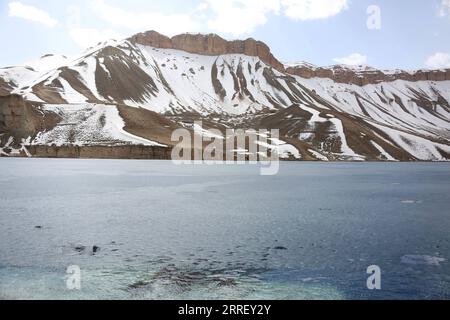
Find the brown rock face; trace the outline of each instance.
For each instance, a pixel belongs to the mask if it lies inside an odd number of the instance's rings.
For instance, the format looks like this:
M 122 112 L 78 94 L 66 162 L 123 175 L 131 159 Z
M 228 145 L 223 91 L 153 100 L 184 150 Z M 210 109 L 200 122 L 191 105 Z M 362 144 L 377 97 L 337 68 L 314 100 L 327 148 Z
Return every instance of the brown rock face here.
M 196 54 L 208 55 L 241 54 L 258 57 L 264 62 L 281 72 L 285 72 L 305 78 L 329 78 L 339 83 L 355 84 L 360 86 L 398 80 L 415 81 L 441 81 L 450 80 L 450 69 L 444 70 L 421 70 L 411 73 L 404 71 L 389 73 L 374 69 L 358 71 L 338 65 L 328 68 L 316 68 L 305 65 L 298 66 L 285 69 L 283 64 L 274 57 L 269 48 L 265 43 L 253 39 L 228 41 L 215 34 L 181 34 L 170 38 L 155 31 L 149 31 L 135 35 L 128 39 L 133 43 L 165 49 L 174 49 Z
M 354 84 L 360 86 L 371 84 L 376 84 L 382 82 L 391 82 L 397 80 L 414 81 L 443 81 L 450 80 L 450 69 L 442 70 L 419 70 L 411 73 L 404 71 L 400 71 L 393 73 L 386 73 L 380 70 L 372 69 L 357 71 L 337 65 L 329 68 L 314 68 L 304 65 L 296 67 L 288 67 L 285 72 L 308 79 L 316 77 L 319 78 L 329 78 L 339 83 Z
M 171 40 L 173 47 L 173 49 L 186 51 L 192 53 L 202 54 L 207 55 L 218 55 L 228 53 L 227 45 L 227 41 L 220 37 L 216 35 L 206 35 L 196 34 L 194 35 L 188 34 L 175 35 Z
M 269 47 L 264 43 L 253 39 L 228 41 L 215 34 L 210 34 L 206 35 L 200 34 L 182 34 L 169 38 L 154 31 L 149 31 L 132 36 L 129 40 L 133 43 L 165 49 L 173 49 L 185 51 L 190 53 L 206 55 L 241 54 L 252 56 L 256 56 L 269 65 L 284 73 L 284 65 L 276 59 L 271 52 Z
M 18 95 L 10 95 L 8 96 L 0 97 L 0 133 L 6 133 L 5 137 L 12 136 L 18 139 L 22 138 L 33 137 L 37 132 L 46 130 L 53 127 L 59 121 L 59 117 L 55 114 L 51 113 L 43 113 L 39 111 L 31 104 Z
M 4 96 L 9 94 L 11 92 L 12 88 L 10 84 L 5 81 L 5 80 L 0 77 L 0 96 Z
M 148 31 L 148 32 L 136 34 L 129 39 L 131 42 L 136 43 L 143 45 L 148 46 L 165 49 L 171 49 L 173 48 L 172 43 L 170 38 L 160 34 L 158 32 L 154 31 Z

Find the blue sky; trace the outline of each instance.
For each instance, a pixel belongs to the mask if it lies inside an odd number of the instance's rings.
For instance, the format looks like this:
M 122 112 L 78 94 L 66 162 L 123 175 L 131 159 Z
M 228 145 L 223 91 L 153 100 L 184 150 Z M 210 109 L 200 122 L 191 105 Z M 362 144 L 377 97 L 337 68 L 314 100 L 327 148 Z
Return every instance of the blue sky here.
M 216 33 L 227 39 L 242 39 L 250 37 L 266 42 L 271 48 L 275 56 L 283 62 L 305 61 L 318 65 L 329 65 L 337 63 L 356 64 L 366 64 L 379 68 L 398 68 L 409 69 L 450 67 L 450 0 L 150 0 L 0 0 L 0 35 L 3 45 L 0 51 L 0 67 L 20 64 L 48 53 L 75 55 L 97 42 L 111 38 L 123 38 L 141 31 L 154 29 L 164 34 L 171 35 L 186 32 Z

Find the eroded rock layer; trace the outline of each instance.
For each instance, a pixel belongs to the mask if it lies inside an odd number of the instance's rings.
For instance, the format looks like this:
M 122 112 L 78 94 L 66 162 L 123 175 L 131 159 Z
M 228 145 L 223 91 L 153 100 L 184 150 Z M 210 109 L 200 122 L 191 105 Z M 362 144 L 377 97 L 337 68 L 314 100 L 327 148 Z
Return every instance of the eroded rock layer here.
M 420 70 L 408 72 L 402 70 L 390 71 L 384 71 L 371 68 L 364 68 L 361 70 L 357 70 L 347 67 L 338 65 L 327 68 L 315 67 L 304 65 L 286 67 L 287 73 L 299 76 L 306 79 L 315 78 L 329 78 L 338 83 L 353 84 L 360 86 L 385 82 L 390 82 L 400 80 L 415 82 L 418 81 L 446 81 L 450 80 L 450 69 L 440 70 Z
M 133 43 L 165 49 L 175 49 L 197 54 L 208 55 L 241 54 L 258 57 L 264 62 L 280 71 L 284 71 L 284 65 L 276 59 L 271 52 L 269 47 L 263 42 L 252 39 L 228 41 L 215 34 L 210 34 L 206 35 L 200 34 L 183 34 L 177 35 L 171 38 L 160 34 L 155 31 L 150 31 L 135 35 L 129 39 Z

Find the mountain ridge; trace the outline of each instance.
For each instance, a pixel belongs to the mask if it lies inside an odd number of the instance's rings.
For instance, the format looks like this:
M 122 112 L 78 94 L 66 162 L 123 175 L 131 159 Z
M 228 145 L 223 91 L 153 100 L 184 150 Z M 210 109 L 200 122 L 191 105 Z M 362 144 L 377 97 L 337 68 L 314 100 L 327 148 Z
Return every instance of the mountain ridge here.
M 357 72 L 350 67 L 340 64 L 327 67 L 317 67 L 310 64 L 297 66 L 286 66 L 274 57 L 269 46 L 263 42 L 250 38 L 243 40 L 233 40 L 229 41 L 222 38 L 216 34 L 192 34 L 188 33 L 176 35 L 170 38 L 153 30 L 135 35 L 127 39 L 134 43 L 141 44 L 163 49 L 173 49 L 180 50 L 192 53 L 209 55 L 242 54 L 250 56 L 257 56 L 263 61 L 272 66 L 279 71 L 307 78 L 319 77 L 320 78 L 329 78 L 337 82 L 344 83 L 350 83 L 362 86 L 367 84 L 371 84 L 388 81 L 402 80 L 413 81 L 422 81 L 426 80 L 435 81 L 441 81 L 450 80 L 450 69 L 442 69 L 430 70 L 422 69 L 414 70 L 409 72 L 401 69 L 395 70 L 383 70 L 372 68 L 369 70 Z
M 354 84 L 359 86 L 363 86 L 369 84 L 374 84 L 382 82 L 392 82 L 398 80 L 402 80 L 414 82 L 421 81 L 446 81 L 450 80 L 450 69 L 440 69 L 432 70 L 422 69 L 407 71 L 399 69 L 395 70 L 382 70 L 369 67 L 364 70 L 363 66 L 355 66 L 360 67 L 359 70 L 353 66 L 339 65 L 334 65 L 327 67 L 319 67 L 303 64 L 297 65 L 299 66 L 291 65 L 286 68 L 287 73 L 299 76 L 303 78 L 329 78 L 339 83 Z
M 150 31 L 138 33 L 126 39 L 132 43 L 163 49 L 173 49 L 195 54 L 215 56 L 230 54 L 241 54 L 258 57 L 267 64 L 282 72 L 308 79 L 313 78 L 328 78 L 339 83 L 353 84 L 361 86 L 383 82 L 392 82 L 397 80 L 414 81 L 450 81 L 450 68 L 405 70 L 401 69 L 380 69 L 368 66 L 352 66 L 341 64 L 326 66 L 317 66 L 307 62 L 293 63 L 283 63 L 273 55 L 269 46 L 264 42 L 250 38 L 243 40 L 227 40 L 214 33 L 207 34 L 197 33 L 184 33 L 169 37 L 150 29 Z M 63 55 L 46 54 L 42 56 L 41 60 L 53 56 L 70 60 Z M 7 86 L 0 82 L 0 89 Z M 23 67 L 34 67 L 32 63 Z M 39 64 L 39 60 L 35 60 L 34 65 Z M 0 68 L 1 69 L 12 68 L 15 66 Z
M 139 44 L 164 49 L 174 49 L 196 54 L 209 55 L 215 56 L 229 54 L 243 54 L 249 56 L 256 56 L 279 71 L 284 71 L 284 65 L 274 57 L 268 45 L 261 41 L 250 38 L 243 40 L 236 40 L 228 41 L 216 34 L 204 34 L 198 33 L 196 34 L 188 33 L 176 35 L 170 38 L 152 30 L 134 35 L 127 39 L 134 44 Z
M 279 70 L 256 55 L 238 53 L 212 54 L 229 50 L 257 54 L 246 48 L 245 41 L 236 47 L 225 45 L 209 45 L 208 36 L 191 35 L 195 41 L 191 42 L 184 35 L 175 43 L 189 49 L 200 43 L 201 48 L 197 50 L 208 54 L 191 53 L 173 48 L 173 43 L 155 33 L 149 37 L 139 40 L 107 41 L 87 50 L 77 58 L 61 63 L 59 58 L 45 57 L 49 61 L 38 71 L 23 67 L 0 69 L 0 92 L 4 97 L 0 104 L 0 146 L 10 144 L 11 137 L 18 148 L 23 144 L 34 145 L 80 146 L 134 144 L 171 146 L 170 132 L 177 128 L 185 128 L 196 134 L 206 134 L 211 127 L 224 131 L 229 128 L 280 129 L 282 145 L 272 147 L 292 151 L 290 157 L 305 160 L 396 160 L 407 161 L 422 160 L 445 161 L 450 159 L 450 81 L 413 80 L 378 81 L 364 85 L 335 81 L 330 78 L 300 76 Z M 371 72 L 377 69 L 341 67 L 357 74 Z M 205 128 L 198 128 L 192 123 L 202 120 Z M 31 120 L 33 124 L 28 130 L 19 130 Z M 48 118 L 47 126 L 36 125 Z M 51 61 L 57 66 L 47 71 Z M 19 104 L 17 97 L 21 97 L 25 102 Z M 152 41 L 153 46 L 147 45 L 145 41 Z

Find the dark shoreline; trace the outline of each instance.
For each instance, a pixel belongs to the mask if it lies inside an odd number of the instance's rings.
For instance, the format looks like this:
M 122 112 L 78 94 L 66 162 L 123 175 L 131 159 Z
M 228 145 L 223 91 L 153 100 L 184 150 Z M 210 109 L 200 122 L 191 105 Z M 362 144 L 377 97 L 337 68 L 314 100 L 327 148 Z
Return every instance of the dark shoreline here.
M 71 156 L 39 156 L 33 155 L 30 157 L 23 155 L 18 156 L 14 155 L 8 156 L 0 155 L 0 159 L 22 159 L 20 158 L 29 159 L 58 159 L 81 160 L 143 160 L 166 161 L 173 161 L 169 156 L 169 158 L 145 157 L 104 157 L 97 155 L 79 157 Z M 342 160 L 332 160 L 328 161 L 316 160 L 306 160 L 296 159 L 292 160 L 286 159 L 279 159 L 280 162 L 295 163 L 321 163 L 328 164 L 361 163 L 384 163 L 388 164 L 407 163 L 432 163 L 439 164 L 450 163 L 450 160 L 442 161 L 421 160 L 407 161 L 397 160 L 399 161 L 379 160 L 366 160 L 362 161 Z M 194 165 L 194 160 L 190 160 Z M 249 163 L 245 160 L 245 164 Z M 209 160 L 205 160 L 206 163 Z
M 133 145 L 109 146 L 39 146 L 25 146 L 32 158 L 41 158 L 84 159 L 143 159 L 166 160 L 170 160 L 171 156 L 171 148 L 167 147 L 155 146 Z M 27 157 L 25 152 L 21 150 L 19 155 L 12 155 L 8 157 Z

